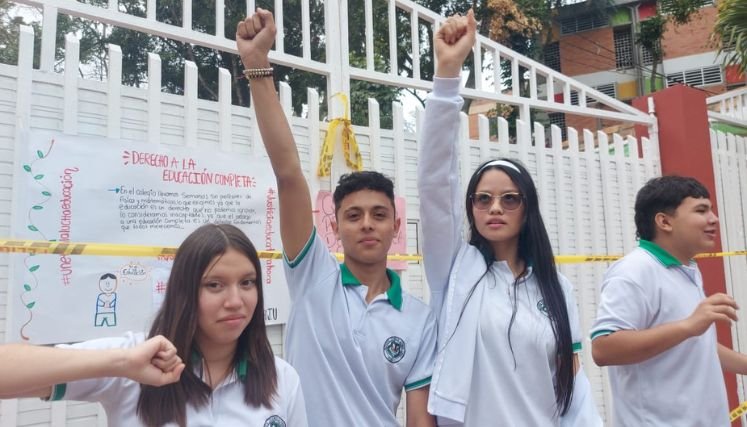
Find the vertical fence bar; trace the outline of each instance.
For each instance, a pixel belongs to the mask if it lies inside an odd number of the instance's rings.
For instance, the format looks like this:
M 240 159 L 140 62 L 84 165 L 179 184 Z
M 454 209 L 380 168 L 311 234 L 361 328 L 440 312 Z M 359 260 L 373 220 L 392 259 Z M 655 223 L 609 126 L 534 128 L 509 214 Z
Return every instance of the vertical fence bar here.
M 122 71 L 122 53 L 120 47 L 109 43 L 108 49 L 109 53 L 109 62 L 108 91 L 107 96 L 108 100 L 107 123 L 107 137 L 115 139 L 119 139 L 121 135 L 121 93 Z
M 484 162 L 490 159 L 490 148 L 489 144 L 490 142 L 489 121 L 487 117 L 483 114 L 479 114 L 477 120 L 478 118 L 478 133 L 480 152 L 480 163 Z
M 216 30 L 215 34 L 217 37 L 224 38 L 225 36 L 225 7 L 224 0 L 215 0 L 215 11 L 216 15 L 215 19 L 216 25 Z
M 65 61 L 64 84 L 64 104 L 65 108 L 63 114 L 63 132 L 67 134 L 74 135 L 78 134 L 78 80 L 79 58 L 79 40 L 72 34 L 65 35 Z
M 184 133 L 185 143 L 187 147 L 195 147 L 197 144 L 197 123 L 198 119 L 197 110 L 198 72 L 196 64 L 191 61 L 185 61 L 185 73 L 184 96 L 183 100 L 184 104 Z
M 373 33 L 372 0 L 364 0 L 365 26 L 365 39 L 366 61 L 366 66 L 367 70 L 374 71 L 374 50 Z
M 564 199 L 563 195 L 564 183 L 563 157 L 562 144 L 562 130 L 557 126 L 552 124 L 551 129 L 553 164 L 555 193 L 556 201 L 556 218 L 558 226 L 558 248 L 560 253 L 568 253 L 568 246 L 567 241 L 568 235 L 566 223 L 566 216 L 564 210 Z
M 545 216 L 549 215 L 548 208 L 549 187 L 546 175 L 546 159 L 545 130 L 541 123 L 535 122 L 534 125 L 534 136 L 535 144 L 534 149 L 537 168 L 537 174 L 538 192 L 540 195 L 540 210 L 543 214 Z
M 155 144 L 160 143 L 161 103 L 161 58 L 156 54 L 152 53 L 148 53 L 148 137 L 148 142 Z
M 301 1 L 302 27 L 302 55 L 305 60 L 311 60 L 311 44 L 310 15 L 310 0 Z
M 307 101 L 308 109 L 307 120 L 309 132 L 310 158 L 310 166 L 308 179 L 313 206 L 316 210 L 316 196 L 320 189 L 320 181 L 316 169 L 319 163 L 321 146 L 320 136 L 319 105 L 319 96 L 317 91 L 312 88 L 307 88 Z
M 218 101 L 219 107 L 219 143 L 222 151 L 228 152 L 232 150 L 232 108 L 231 85 L 231 74 L 227 69 L 219 68 L 219 97 Z M 216 0 L 220 3 L 224 0 Z
M 459 136 L 459 161 L 461 176 L 461 185 L 463 189 L 466 189 L 471 173 L 470 144 L 469 133 L 468 118 L 466 114 L 460 111 Z
M 475 43 L 473 47 L 474 69 L 475 76 L 474 87 L 477 90 L 483 90 L 482 63 L 482 50 L 480 40 L 479 38 L 475 38 Z
M 412 78 L 419 80 L 420 78 L 420 54 L 419 31 L 419 22 L 418 13 L 415 9 L 411 13 L 411 32 L 412 66 Z
M 510 144 L 509 131 L 508 121 L 502 117 L 498 117 L 497 120 L 498 131 L 499 151 L 499 155 L 502 157 L 509 157 Z
M 396 0 L 389 0 L 388 5 L 388 24 L 389 46 L 390 74 L 397 75 L 398 73 L 397 50 L 396 20 Z
M 56 7 L 44 4 L 43 9 L 42 36 L 41 45 L 40 66 L 40 70 L 48 72 L 52 72 L 54 69 L 55 54 L 58 11 Z
M 369 98 L 368 101 L 369 126 L 370 136 L 369 144 L 373 170 L 380 172 L 382 170 L 381 159 L 381 154 L 379 150 L 381 145 L 380 132 L 380 108 L 378 102 L 373 98 Z
M 186 30 L 192 30 L 192 0 L 182 0 L 183 10 L 183 20 L 182 27 Z
M 274 0 L 274 8 L 275 8 L 273 12 L 277 30 L 276 34 L 275 45 L 275 50 L 280 53 L 285 53 L 284 44 L 284 21 L 283 0 Z M 303 0 L 302 3 L 307 1 L 309 0 Z
M 622 231 L 623 253 L 629 253 L 633 248 L 632 244 L 634 237 L 631 226 L 631 220 L 630 213 L 632 210 L 632 206 L 630 202 L 630 195 L 628 189 L 628 184 L 624 142 L 623 138 L 618 134 L 613 134 L 613 138 L 615 154 L 615 161 L 617 168 L 617 175 L 618 187 L 620 191 L 619 204 L 622 220 Z

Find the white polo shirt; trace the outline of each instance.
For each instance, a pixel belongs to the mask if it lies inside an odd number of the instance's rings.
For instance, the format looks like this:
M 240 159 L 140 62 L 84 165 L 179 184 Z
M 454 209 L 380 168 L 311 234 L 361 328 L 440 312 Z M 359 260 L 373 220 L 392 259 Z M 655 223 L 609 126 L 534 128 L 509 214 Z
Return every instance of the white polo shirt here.
M 717 351 L 716 329 L 713 324 L 704 334 L 688 339 L 655 357 L 638 364 L 609 366 L 609 374 L 613 397 L 613 418 L 615 427 L 630 426 L 729 426 L 729 412 L 724 379 Z M 704 297 L 702 277 L 695 261 L 683 266 L 677 259 L 653 242 L 641 240 L 640 246 L 610 267 L 602 283 L 596 321 L 591 333 L 592 339 L 621 330 L 643 330 L 689 317 Z
M 398 426 L 396 412 L 403 388 L 408 391 L 428 385 L 431 378 L 436 346 L 436 323 L 430 309 L 426 304 L 402 291 L 399 276 L 391 270 L 386 270 L 391 282 L 390 290 L 366 304 L 367 287 L 359 282 L 344 265 L 340 265 L 314 230 L 303 250 L 293 261 L 286 258 L 285 270 L 292 303 L 286 338 L 286 359 L 297 369 L 305 390 L 310 425 L 328 427 Z
M 466 310 L 479 310 L 470 399 L 467 403 L 464 426 L 510 425 L 531 427 L 559 425 L 555 391 L 555 377 L 557 368 L 556 343 L 551 323 L 536 277 L 530 267 L 527 277 L 514 287 L 514 276 L 506 261 L 497 261 L 492 264 L 488 273 L 480 283 L 482 298 L 468 303 Z M 581 351 L 581 335 L 579 327 L 578 312 L 571 283 L 558 272 L 558 277 L 564 294 L 568 315 L 574 352 Z M 514 317 L 509 341 L 508 331 L 512 316 Z
M 211 398 L 206 406 L 199 408 L 187 405 L 187 426 L 220 426 L 305 427 L 307 423 L 304 401 L 298 376 L 295 371 L 288 363 L 276 357 L 275 362 L 277 373 L 277 392 L 271 409 L 261 406 L 257 408 L 248 406 L 244 401 L 244 389 L 241 381 L 247 373 L 246 363 L 239 363 L 235 371 L 213 390 Z M 112 377 L 77 381 L 54 386 L 50 400 L 75 400 L 101 403 L 107 413 L 108 425 L 112 427 L 120 426 L 124 427 L 143 426 L 136 413 L 137 404 L 140 392 L 140 384 L 126 378 L 116 378 Z M 143 342 L 145 335 L 128 333 L 124 337 L 98 339 L 71 345 L 59 345 L 64 348 L 97 349 L 128 348 Z

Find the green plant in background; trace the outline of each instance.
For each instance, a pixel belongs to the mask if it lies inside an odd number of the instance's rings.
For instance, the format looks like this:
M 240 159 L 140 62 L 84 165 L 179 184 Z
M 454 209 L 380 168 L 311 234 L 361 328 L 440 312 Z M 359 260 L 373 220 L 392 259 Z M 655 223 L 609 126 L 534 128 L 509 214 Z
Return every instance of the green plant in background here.
M 747 0 L 720 0 L 718 7 L 718 14 L 714 30 L 715 37 L 720 40 L 719 53 L 726 54 L 725 65 L 736 65 L 741 73 L 747 71 Z

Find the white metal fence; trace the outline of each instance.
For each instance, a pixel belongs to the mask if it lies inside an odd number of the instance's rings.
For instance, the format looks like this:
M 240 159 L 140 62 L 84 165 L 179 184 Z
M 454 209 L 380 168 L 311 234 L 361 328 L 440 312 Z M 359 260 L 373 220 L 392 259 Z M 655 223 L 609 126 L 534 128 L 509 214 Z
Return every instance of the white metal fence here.
M 520 108 L 515 134 L 509 137 L 509 122 L 497 119 L 498 140 L 489 139 L 489 119 L 480 115 L 478 140 L 469 140 L 466 115 L 463 119 L 461 166 L 466 177 L 482 159 L 499 156 L 515 157 L 525 163 L 537 181 L 544 216 L 557 254 L 622 254 L 634 248 L 633 199 L 638 188 L 648 178 L 660 174 L 655 119 L 480 36 L 475 47 L 475 87 L 463 89 L 464 96 L 508 104 Z M 107 81 L 82 80 L 75 72 L 53 73 L 57 13 L 64 13 L 234 53 L 234 41 L 191 29 L 191 3 L 184 2 L 184 25 L 180 28 L 155 21 L 155 0 L 148 0 L 145 18 L 120 13 L 116 0 L 101 8 L 71 0 L 22 0 L 44 10 L 40 68 L 32 69 L 33 35 L 29 28 L 22 29 L 18 66 L 0 65 L 0 236 L 11 236 L 13 158 L 21 151 L 16 142 L 21 128 L 48 129 L 72 134 L 104 136 L 153 143 L 212 147 L 242 155 L 264 155 L 252 109 L 231 105 L 230 74 L 221 68 L 219 98 L 216 102 L 197 99 L 197 67 L 186 61 L 184 96 L 161 93 L 161 64 L 157 55 L 149 54 L 148 89 L 121 86 L 121 53 L 117 46 L 110 46 Z M 374 68 L 371 0 L 366 0 L 366 67 L 351 67 L 347 42 L 347 1 L 325 3 L 326 63 L 311 59 L 307 1 L 300 2 L 304 19 L 301 56 L 285 54 L 281 26 L 271 61 L 327 76 L 327 94 L 349 91 L 351 78 L 416 89 L 429 89 L 432 83 L 421 77 L 418 67 L 423 41 L 421 23 L 435 27 L 444 18 L 409 1 L 389 1 L 389 46 L 396 48 L 395 12 L 410 15 L 413 65 L 411 76 L 396 68 L 381 72 Z M 397 193 L 406 197 L 408 217 L 408 252 L 418 253 L 418 199 L 416 181 L 418 119 L 415 134 L 405 131 L 402 107 L 396 103 L 393 108 L 393 130 L 380 129 L 377 101 L 368 101 L 369 126 L 355 128 L 364 159 L 364 167 L 379 170 L 394 178 Z M 0 427 L 20 425 L 105 425 L 105 416 L 98 405 L 71 403 L 45 403 L 38 400 L 8 400 L 0 402 Z M 279 93 L 298 143 L 301 159 L 313 191 L 330 188 L 333 181 L 316 179 L 314 172 L 325 125 L 320 119 L 317 91 L 310 89 L 306 93 L 309 109 L 305 117 L 291 117 L 291 88 L 281 84 Z M 651 140 L 568 128 L 567 141 L 562 140 L 561 129 L 530 122 L 531 110 L 559 112 L 650 125 Z M 595 315 L 598 284 L 607 264 L 561 265 L 563 272 L 575 283 L 583 331 L 588 331 Z M 585 341 L 584 360 L 601 411 L 607 415 L 611 404 L 603 372 L 592 363 L 589 341 Z M 8 256 L 0 253 L 0 341 L 4 341 L 8 293 Z M 410 263 L 403 282 L 414 295 L 428 299 L 420 263 Z M 514 92 L 484 84 L 483 72 L 500 81 L 501 63 L 509 67 Z M 74 36 L 66 37 L 64 70 L 78 70 L 78 45 Z M 274 350 L 282 356 L 283 326 L 269 330 Z M 216 2 L 216 28 L 223 29 L 222 2 Z M 528 92 L 519 93 L 521 78 L 528 78 Z M 398 51 L 389 50 L 390 64 L 397 64 Z M 283 1 L 276 0 L 274 14 L 282 15 Z M 571 104 L 571 91 L 578 92 L 578 105 Z M 555 92 L 564 93 L 563 102 L 555 102 Z M 332 103 L 329 110 L 341 112 L 341 105 Z M 249 0 L 247 10 L 253 10 L 254 2 Z

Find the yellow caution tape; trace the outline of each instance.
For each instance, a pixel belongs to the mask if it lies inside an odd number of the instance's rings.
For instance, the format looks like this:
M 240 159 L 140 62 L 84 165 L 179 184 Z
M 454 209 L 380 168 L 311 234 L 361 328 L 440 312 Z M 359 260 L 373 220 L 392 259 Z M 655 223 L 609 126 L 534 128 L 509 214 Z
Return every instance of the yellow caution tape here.
M 321 148 L 319 162 L 317 169 L 317 175 L 320 177 L 330 176 L 335 143 L 336 139 L 337 127 L 342 126 L 341 134 L 343 151 L 346 163 L 350 168 L 356 171 L 360 171 L 363 167 L 362 158 L 352 127 L 351 121 L 348 116 L 347 97 L 344 93 L 337 93 L 332 98 L 338 97 L 342 100 L 344 113 L 342 118 L 336 118 L 330 121 L 328 127 L 325 139 Z
M 736 420 L 740 418 L 746 413 L 747 413 L 747 401 L 746 401 L 744 402 L 743 402 L 737 407 L 730 412 L 730 422 L 734 422 Z
M 102 243 L 62 242 L 4 239 L 0 237 L 0 253 L 21 253 L 44 254 L 73 255 L 118 256 L 147 257 L 173 257 L 178 247 L 171 247 Z M 620 259 L 622 255 L 560 255 L 555 257 L 556 263 L 561 264 L 573 264 L 593 262 L 610 262 Z M 747 250 L 699 254 L 695 258 L 708 258 L 747 255 Z M 388 259 L 394 261 L 422 261 L 422 255 L 416 254 L 389 254 Z M 281 251 L 258 251 L 259 257 L 265 259 L 279 259 L 283 256 Z M 333 254 L 339 259 L 345 258 L 341 252 Z
M 71 242 L 57 242 L 25 240 L 0 239 L 0 253 L 20 253 L 43 254 L 74 255 L 117 256 L 146 257 L 173 257 L 176 253 L 177 247 L 169 247 L 119 244 Z M 388 260 L 405 261 L 418 261 L 423 258 L 419 255 L 393 254 L 388 256 Z M 263 259 L 282 259 L 282 251 L 258 251 L 259 257 Z M 338 259 L 343 259 L 344 255 L 340 253 L 334 253 Z

